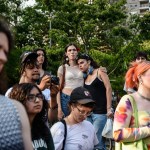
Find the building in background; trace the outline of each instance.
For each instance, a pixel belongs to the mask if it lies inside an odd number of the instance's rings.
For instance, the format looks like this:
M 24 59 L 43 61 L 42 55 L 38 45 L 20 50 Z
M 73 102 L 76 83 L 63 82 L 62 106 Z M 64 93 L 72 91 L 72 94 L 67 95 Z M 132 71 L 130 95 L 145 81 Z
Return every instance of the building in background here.
M 138 14 L 143 15 L 145 12 L 150 11 L 150 0 L 127 0 L 127 12 L 130 14 Z

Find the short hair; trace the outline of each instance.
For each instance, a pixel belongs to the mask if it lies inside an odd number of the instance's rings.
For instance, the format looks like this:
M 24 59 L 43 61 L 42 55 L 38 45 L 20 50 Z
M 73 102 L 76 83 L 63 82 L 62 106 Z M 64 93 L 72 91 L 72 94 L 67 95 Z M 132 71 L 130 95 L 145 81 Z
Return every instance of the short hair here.
M 9 48 L 9 52 L 13 47 L 13 38 L 12 33 L 9 26 L 7 22 L 2 19 L 0 19 L 0 32 L 5 34 L 7 36 Z
M 136 53 L 134 60 L 135 60 L 139 57 L 144 57 L 147 61 L 148 59 L 146 52 L 142 51 L 140 51 Z
M 137 89 L 139 82 L 138 77 L 144 73 L 148 70 L 150 69 L 150 61 L 145 61 L 141 63 L 133 62 L 132 61 L 131 66 L 128 70 L 125 77 L 126 83 L 127 88 L 131 88 L 136 87 Z
M 81 52 L 78 56 L 77 61 L 80 59 L 84 59 L 88 61 L 89 59 L 91 61 L 90 65 L 95 69 L 99 68 L 99 66 L 96 61 L 94 61 L 92 57 L 85 53 L 82 53 L 81 55 Z

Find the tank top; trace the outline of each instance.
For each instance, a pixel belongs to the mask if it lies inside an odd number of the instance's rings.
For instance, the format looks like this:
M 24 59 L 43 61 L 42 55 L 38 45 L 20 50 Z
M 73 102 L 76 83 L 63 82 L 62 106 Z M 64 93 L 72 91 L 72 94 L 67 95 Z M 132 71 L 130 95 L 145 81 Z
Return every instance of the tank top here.
M 20 118 L 16 107 L 13 103 L 12 100 L 8 99 L 8 98 L 1 95 L 0 96 L 0 150 L 24 150 L 23 137 L 22 138 L 21 123 Z
M 91 92 L 92 97 L 96 104 L 94 109 L 93 112 L 93 113 L 98 114 L 106 114 L 107 112 L 107 102 L 106 93 L 106 89 L 103 82 L 98 78 L 98 70 L 97 72 L 97 76 L 91 84 L 88 84 L 90 85 L 84 83 L 84 87 L 89 90 L 90 94 Z

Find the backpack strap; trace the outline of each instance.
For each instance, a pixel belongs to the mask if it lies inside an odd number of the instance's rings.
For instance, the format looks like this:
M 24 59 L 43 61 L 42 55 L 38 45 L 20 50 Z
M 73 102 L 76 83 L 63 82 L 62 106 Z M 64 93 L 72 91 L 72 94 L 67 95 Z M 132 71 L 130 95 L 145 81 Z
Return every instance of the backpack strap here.
M 66 140 L 67 132 L 67 128 L 65 120 L 64 119 L 60 121 L 64 124 L 64 137 L 62 150 L 64 150 Z

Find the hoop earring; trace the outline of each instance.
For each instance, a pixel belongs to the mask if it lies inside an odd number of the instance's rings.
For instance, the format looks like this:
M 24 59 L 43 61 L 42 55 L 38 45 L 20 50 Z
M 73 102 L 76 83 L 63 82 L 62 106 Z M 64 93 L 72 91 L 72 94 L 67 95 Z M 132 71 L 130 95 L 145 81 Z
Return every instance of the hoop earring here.
M 66 61 L 69 61 L 69 59 L 70 58 L 66 57 Z

